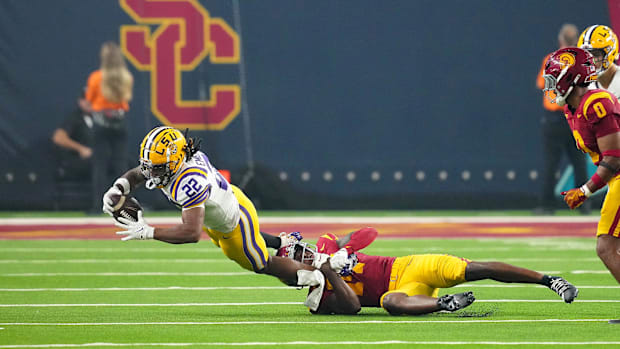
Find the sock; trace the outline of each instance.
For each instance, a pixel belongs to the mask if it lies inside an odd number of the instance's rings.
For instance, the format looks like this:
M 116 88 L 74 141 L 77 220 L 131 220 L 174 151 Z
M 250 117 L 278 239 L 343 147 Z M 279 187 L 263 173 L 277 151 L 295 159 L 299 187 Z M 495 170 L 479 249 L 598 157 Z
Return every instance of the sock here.
M 547 275 L 543 275 L 543 277 L 541 281 L 541 284 L 546 286 L 549 287 L 550 287 L 551 283 L 552 277 L 551 277 Z

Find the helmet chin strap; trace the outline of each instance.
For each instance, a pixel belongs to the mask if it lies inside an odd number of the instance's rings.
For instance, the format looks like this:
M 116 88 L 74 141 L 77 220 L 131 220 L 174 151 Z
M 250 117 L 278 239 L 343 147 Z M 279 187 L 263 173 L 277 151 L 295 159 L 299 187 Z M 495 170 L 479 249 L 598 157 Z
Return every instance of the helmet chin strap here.
M 566 102 L 564 97 L 558 97 L 560 96 L 556 97 L 555 103 L 559 106 L 562 107 L 566 105 Z
M 146 181 L 145 186 L 146 189 L 151 190 L 155 189 L 157 186 L 158 185 L 154 183 L 153 179 L 150 179 Z

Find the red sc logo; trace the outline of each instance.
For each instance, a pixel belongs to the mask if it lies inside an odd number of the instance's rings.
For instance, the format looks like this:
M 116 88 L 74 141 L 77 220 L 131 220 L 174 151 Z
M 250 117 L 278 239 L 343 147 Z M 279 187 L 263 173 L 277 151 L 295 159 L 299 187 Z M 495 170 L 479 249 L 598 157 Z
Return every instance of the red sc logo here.
M 239 36 L 222 18 L 211 18 L 205 8 L 200 5 L 197 0 L 119 0 L 121 7 L 140 25 L 122 25 L 121 30 L 121 46 L 125 55 L 139 70 L 150 71 L 151 77 L 151 108 L 153 113 L 163 124 L 175 127 L 208 130 L 222 130 L 239 114 L 241 102 L 239 85 L 211 85 L 209 101 L 199 101 L 183 100 L 181 90 L 181 71 L 193 71 L 207 55 L 212 63 L 235 64 L 239 62 Z M 151 25 L 159 25 L 152 34 L 150 29 Z

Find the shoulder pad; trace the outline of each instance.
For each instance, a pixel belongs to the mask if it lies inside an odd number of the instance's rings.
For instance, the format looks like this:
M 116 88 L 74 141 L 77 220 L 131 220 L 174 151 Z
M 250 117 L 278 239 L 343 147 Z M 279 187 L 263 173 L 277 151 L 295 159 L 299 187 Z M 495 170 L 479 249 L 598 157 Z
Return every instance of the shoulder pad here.
M 211 185 L 207 179 L 208 175 L 206 171 L 198 167 L 190 167 L 181 172 L 171 187 L 171 198 L 178 203 L 184 208 L 190 208 L 201 204 L 208 199 L 211 191 Z
M 586 99 L 583 103 L 583 107 L 582 114 L 589 122 L 596 122 L 601 119 L 607 116 L 614 109 L 614 105 L 617 101 L 608 91 L 600 90 L 597 92 L 595 92 L 586 97 Z

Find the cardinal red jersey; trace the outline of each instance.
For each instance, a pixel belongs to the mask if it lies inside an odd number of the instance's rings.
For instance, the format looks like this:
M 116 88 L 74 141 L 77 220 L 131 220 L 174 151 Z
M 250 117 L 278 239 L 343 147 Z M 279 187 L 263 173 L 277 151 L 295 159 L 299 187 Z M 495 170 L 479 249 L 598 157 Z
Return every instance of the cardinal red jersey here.
M 372 256 L 357 252 L 358 263 L 353 269 L 352 275 L 341 277 L 355 293 L 358 297 L 362 307 L 380 307 L 380 299 L 383 294 L 388 291 L 392 266 L 396 257 Z M 333 292 L 331 284 L 327 283 L 321 302 Z
M 564 112 L 576 142 L 577 147 L 589 155 L 596 166 L 602 159 L 602 155 L 597 143 L 597 139 L 613 133 L 620 132 L 620 106 L 616 97 L 606 90 L 600 89 L 589 90 L 583 97 L 580 104 L 577 109 L 572 109 L 569 105 L 565 105 Z

